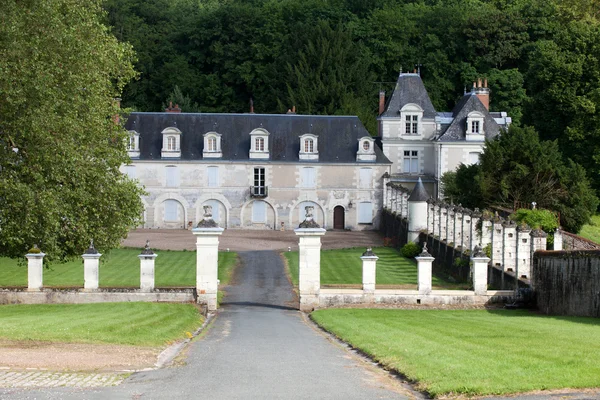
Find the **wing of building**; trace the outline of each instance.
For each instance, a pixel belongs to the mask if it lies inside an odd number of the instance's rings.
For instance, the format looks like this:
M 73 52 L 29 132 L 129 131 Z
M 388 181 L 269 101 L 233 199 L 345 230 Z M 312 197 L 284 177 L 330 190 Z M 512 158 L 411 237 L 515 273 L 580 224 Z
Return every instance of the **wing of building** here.
M 420 177 L 428 192 L 436 198 L 440 195 L 439 180 L 445 172 L 454 170 L 461 164 L 479 163 L 479 156 L 483 151 L 485 139 L 491 139 L 509 126 L 511 120 L 505 112 L 489 112 L 490 93 L 486 82 L 477 81 L 470 92 L 466 92 L 451 112 L 439 112 L 435 110 L 419 74 L 415 73 L 400 73 L 394 91 L 386 103 L 380 97 L 380 107 L 379 126 L 383 152 L 393 164 L 390 174 L 390 181 L 399 183 L 408 188 L 412 188 Z
M 126 127 L 130 134 L 129 153 L 132 163 L 122 167 L 122 171 L 140 182 L 148 193 L 143 199 L 145 207 L 144 226 L 154 228 L 185 228 L 196 225 L 202 218 L 203 205 L 211 205 L 214 219 L 224 228 L 267 229 L 296 228 L 305 217 L 305 206 L 313 205 L 315 221 L 326 229 L 376 229 L 382 207 L 383 175 L 390 170 L 391 163 L 357 117 L 353 116 L 310 116 L 291 113 L 279 115 L 247 114 L 213 114 L 165 112 L 161 113 L 133 113 L 127 118 Z

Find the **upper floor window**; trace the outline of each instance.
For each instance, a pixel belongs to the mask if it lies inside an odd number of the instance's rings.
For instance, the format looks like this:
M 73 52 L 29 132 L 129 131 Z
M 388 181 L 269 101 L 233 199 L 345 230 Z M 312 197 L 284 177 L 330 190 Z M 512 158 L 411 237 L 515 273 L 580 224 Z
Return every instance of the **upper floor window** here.
M 468 163 L 471 165 L 475 164 L 479 164 L 480 160 L 480 153 L 478 152 L 470 152 L 469 154 L 469 158 Z
M 166 186 L 169 187 L 178 187 L 179 185 L 179 172 L 177 167 L 175 166 L 166 166 L 165 170 L 166 182 Z
M 318 136 L 311 134 L 305 134 L 300 136 L 300 143 L 299 160 L 309 160 L 318 161 Z
M 481 112 L 473 111 L 468 114 L 466 124 L 466 141 L 483 141 L 485 132 L 484 131 L 484 116 Z
M 305 167 L 301 169 L 301 187 L 306 188 L 314 188 L 316 185 L 316 169 L 312 167 Z
M 357 154 L 357 161 L 371 161 L 371 162 L 376 160 L 375 147 L 375 142 L 373 138 L 369 136 L 359 138 L 359 144 Z
M 139 133 L 133 130 L 128 132 L 127 143 L 126 141 L 128 154 L 130 158 L 137 158 L 140 156 L 139 143 Z
M 262 128 L 258 128 L 253 130 L 250 134 L 251 138 L 251 146 L 250 150 L 249 155 L 251 159 L 269 159 L 269 145 L 268 141 L 270 133 Z
M 418 151 L 414 150 L 405 150 L 403 153 L 403 172 L 413 174 L 419 173 L 419 156 Z
M 182 132 L 175 127 L 168 127 L 161 132 L 163 136 L 163 144 L 161 154 L 161 158 L 179 158 L 181 155 L 180 144 L 181 136 Z
M 208 187 L 216 187 L 219 185 L 218 174 L 218 166 L 211 166 L 207 167 L 207 183 Z
M 221 134 L 214 132 L 209 132 L 204 135 L 204 139 L 203 158 L 222 158 L 221 141 Z
M 409 135 L 416 136 L 422 134 L 422 127 L 421 120 L 423 116 L 423 110 L 418 104 L 409 103 L 404 106 L 400 111 L 401 118 L 403 122 L 401 129 L 403 135 Z
M 370 168 L 362 168 L 360 169 L 359 180 L 359 188 L 363 188 L 365 189 L 370 188 L 372 187 L 373 177 L 372 169 Z

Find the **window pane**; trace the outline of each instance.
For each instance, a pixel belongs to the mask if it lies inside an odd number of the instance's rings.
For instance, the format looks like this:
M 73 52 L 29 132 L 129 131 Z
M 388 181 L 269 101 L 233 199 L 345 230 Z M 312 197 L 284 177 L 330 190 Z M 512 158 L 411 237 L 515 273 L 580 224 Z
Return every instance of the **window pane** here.
M 178 187 L 179 185 L 179 180 L 178 171 L 177 167 L 173 166 L 168 166 L 165 168 L 166 172 L 166 186 L 169 187 Z
M 301 183 L 302 187 L 309 188 L 315 187 L 316 182 L 315 175 L 315 168 L 309 167 L 305 167 L 307 168 L 302 168 L 302 181 Z
M 404 151 L 404 155 L 405 157 L 410 156 L 410 151 Z
M 409 158 L 405 158 L 404 161 L 403 170 L 405 173 L 409 173 L 410 171 L 410 160 Z
M 417 157 L 418 155 L 418 151 L 412 151 L 411 155 L 414 157 Z
M 218 167 L 213 166 L 207 168 L 208 182 L 208 186 L 210 187 L 214 187 L 218 186 Z
M 411 173 L 418 173 L 418 159 L 414 158 L 412 158 L 411 161 Z

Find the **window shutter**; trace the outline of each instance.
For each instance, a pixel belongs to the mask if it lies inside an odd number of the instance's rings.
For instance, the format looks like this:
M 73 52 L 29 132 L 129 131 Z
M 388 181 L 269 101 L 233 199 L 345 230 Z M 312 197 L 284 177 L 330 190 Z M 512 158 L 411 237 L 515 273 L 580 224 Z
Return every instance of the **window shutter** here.
M 372 186 L 372 169 L 368 168 L 361 168 L 360 171 L 360 176 L 359 187 L 362 188 L 371 188 Z
M 208 186 L 211 187 L 217 187 L 218 185 L 218 167 L 213 166 L 207 168 L 208 182 Z
M 266 222 L 266 203 L 263 201 L 255 201 L 253 202 L 252 213 L 252 221 L 258 223 L 262 223 Z
M 164 202 L 165 216 L 165 221 L 177 221 L 179 220 L 178 215 L 178 202 L 174 200 L 167 200 Z
M 166 186 L 169 187 L 178 187 L 179 185 L 179 181 L 178 170 L 176 166 L 167 166 L 166 169 Z
M 358 219 L 359 217 L 358 223 L 372 223 L 372 213 L 373 207 L 371 202 L 361 202 L 360 204 L 359 202 L 358 213 Z

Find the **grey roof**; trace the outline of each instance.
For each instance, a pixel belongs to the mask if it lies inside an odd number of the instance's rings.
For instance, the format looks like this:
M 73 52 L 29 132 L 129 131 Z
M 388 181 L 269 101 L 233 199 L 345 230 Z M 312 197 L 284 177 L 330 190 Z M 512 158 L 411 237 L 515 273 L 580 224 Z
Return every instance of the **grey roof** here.
M 430 199 L 430 195 L 427 192 L 422 182 L 421 178 L 419 178 L 408 199 L 408 201 L 417 202 L 426 201 Z
M 442 142 L 457 141 L 461 141 L 466 139 L 466 121 L 469 113 L 475 111 L 481 112 L 484 116 L 483 128 L 486 139 L 491 139 L 499 134 L 500 130 L 500 126 L 496 122 L 489 112 L 481 102 L 475 93 L 471 92 L 464 95 L 452 112 L 454 119 L 447 127 L 442 126 L 442 132 L 438 140 Z
M 407 104 L 411 103 L 418 104 L 424 111 L 423 117 L 428 118 L 435 118 L 436 112 L 432 104 L 427 92 L 419 75 L 412 73 L 401 73 L 398 78 L 394 92 L 387 103 L 385 111 L 380 115 L 383 117 L 398 117 L 400 108 L 401 109 Z
M 162 132 L 166 127 L 175 127 L 181 131 L 181 160 L 202 160 L 204 133 L 215 131 L 221 134 L 221 147 L 223 155 L 221 159 L 207 159 L 213 163 L 219 160 L 240 161 L 249 160 L 250 132 L 257 128 L 263 128 L 270 133 L 269 139 L 270 161 L 285 162 L 299 162 L 300 136 L 307 133 L 318 135 L 319 162 L 342 163 L 355 163 L 358 146 L 358 139 L 370 135 L 357 116 L 320 116 L 289 114 L 226 114 L 182 113 L 151 113 L 135 112 L 130 114 L 125 125 L 127 130 L 134 130 L 140 134 L 140 160 L 161 160 Z M 375 146 L 376 163 L 391 163 L 385 156 L 379 146 Z

